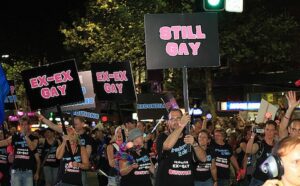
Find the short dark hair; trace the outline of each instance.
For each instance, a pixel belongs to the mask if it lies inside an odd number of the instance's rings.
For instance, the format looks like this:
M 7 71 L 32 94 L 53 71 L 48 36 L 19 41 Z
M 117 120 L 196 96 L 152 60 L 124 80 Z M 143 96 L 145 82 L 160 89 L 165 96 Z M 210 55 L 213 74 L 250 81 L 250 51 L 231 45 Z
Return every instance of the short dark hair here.
M 201 133 L 205 133 L 206 134 L 208 138 L 210 138 L 210 134 L 208 130 L 204 129 L 201 129 L 199 133 L 200 134 Z
M 225 139 L 227 136 L 226 131 L 225 130 L 221 128 L 218 128 L 214 130 L 214 133 L 217 132 L 221 133 Z
M 169 110 L 169 114 L 172 112 L 178 112 L 182 115 L 180 116 L 183 116 L 183 114 L 181 110 L 177 108 L 173 108 Z
M 276 129 L 277 127 L 277 123 L 273 120 L 270 120 L 266 121 L 264 128 L 268 125 L 273 125 L 275 128 Z
M 74 120 L 77 119 L 81 122 L 84 123 L 85 121 L 84 117 L 80 116 L 76 116 L 75 115 Z

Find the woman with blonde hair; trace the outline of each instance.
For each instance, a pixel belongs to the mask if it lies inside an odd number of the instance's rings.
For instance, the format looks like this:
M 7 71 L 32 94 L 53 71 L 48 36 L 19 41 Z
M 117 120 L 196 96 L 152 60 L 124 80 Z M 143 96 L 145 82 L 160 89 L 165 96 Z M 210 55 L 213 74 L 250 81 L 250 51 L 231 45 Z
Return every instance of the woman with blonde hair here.
M 80 146 L 79 137 L 74 128 L 70 127 L 71 128 L 67 128 L 67 135 L 64 135 L 62 144 L 57 148 L 56 157 L 58 159 L 60 159 L 60 165 L 58 177 L 59 183 L 56 185 L 61 186 L 82 186 L 81 171 L 89 169 L 89 164 L 88 155 L 85 147 L 84 146 Z M 67 141 L 69 141 L 72 149 L 68 149 L 67 144 L 66 146 Z
M 107 147 L 107 157 L 109 162 L 109 166 L 110 168 L 108 174 L 108 186 L 118 186 L 119 184 L 119 173 L 118 168 L 119 170 L 118 164 L 115 158 L 116 155 L 120 150 L 121 145 L 123 144 L 125 140 L 124 129 L 123 130 L 121 126 L 118 126 L 115 130 L 114 135 L 112 139 L 110 144 Z

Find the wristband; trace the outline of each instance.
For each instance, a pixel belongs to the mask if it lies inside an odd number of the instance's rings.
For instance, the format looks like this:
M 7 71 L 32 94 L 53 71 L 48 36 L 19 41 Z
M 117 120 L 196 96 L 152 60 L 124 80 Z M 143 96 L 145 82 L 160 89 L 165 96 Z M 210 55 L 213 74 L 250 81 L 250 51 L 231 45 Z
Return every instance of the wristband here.
M 290 118 L 289 119 L 286 115 L 283 117 L 289 120 Z

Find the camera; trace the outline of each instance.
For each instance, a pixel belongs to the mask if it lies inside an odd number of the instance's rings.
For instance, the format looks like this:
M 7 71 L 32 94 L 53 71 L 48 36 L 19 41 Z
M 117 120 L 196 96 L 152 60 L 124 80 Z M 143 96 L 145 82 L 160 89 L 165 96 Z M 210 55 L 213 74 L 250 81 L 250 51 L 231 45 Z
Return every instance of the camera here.
M 257 134 L 263 134 L 264 132 L 264 128 L 263 128 L 259 126 L 255 126 L 251 129 L 253 130 L 251 131 Z

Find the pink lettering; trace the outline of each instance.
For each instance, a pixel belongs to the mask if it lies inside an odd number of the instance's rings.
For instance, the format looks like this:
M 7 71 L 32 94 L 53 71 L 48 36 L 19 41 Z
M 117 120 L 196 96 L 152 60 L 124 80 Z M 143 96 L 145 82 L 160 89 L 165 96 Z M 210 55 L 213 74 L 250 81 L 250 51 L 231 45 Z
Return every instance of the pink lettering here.
M 53 75 L 54 79 L 56 84 L 63 82 L 62 75 L 61 73 L 57 73 Z
M 118 88 L 118 93 L 122 94 L 123 83 L 119 83 L 121 84 L 116 84 L 117 90 Z
M 178 55 L 189 55 L 189 53 L 186 43 L 180 43 L 178 50 Z
M 188 39 L 196 39 L 196 35 L 193 33 L 192 26 L 189 26 L 187 27 Z
M 119 72 L 113 72 L 114 81 L 121 81 Z
M 201 25 L 197 25 L 196 28 L 196 33 L 197 39 L 206 39 L 206 33 L 205 35 L 202 31 Z
M 59 95 L 59 94 L 56 88 L 55 87 L 51 87 L 50 92 L 51 90 L 51 96 L 54 97 L 58 97 Z
M 188 43 L 190 47 L 192 50 L 192 54 L 194 55 L 198 55 L 198 50 L 200 46 L 200 42 L 195 42 L 197 43 Z
M 45 99 L 49 99 L 51 96 L 49 89 L 50 88 L 42 88 L 41 91 L 41 96 Z
M 66 70 L 68 71 L 62 71 L 61 73 L 63 77 L 63 82 L 72 81 L 73 81 L 73 79 L 70 73 L 71 73 L 71 70 Z
M 163 40 L 170 40 L 172 37 L 171 31 L 170 27 L 166 26 L 162 27 L 161 26 L 159 33 L 160 31 L 160 38 Z
M 37 78 L 32 78 L 28 81 L 30 81 L 31 88 L 33 88 L 33 89 L 38 87 L 38 83 Z
M 104 85 L 104 89 L 106 93 L 110 94 L 111 93 L 110 84 L 109 83 L 105 83 Z
M 179 175 L 180 176 L 191 175 L 191 170 L 181 171 L 169 169 L 168 171 L 169 175 Z
M 174 35 L 174 39 L 177 40 L 179 39 L 180 29 L 181 31 L 181 26 L 172 26 L 171 29 L 172 30 Z
M 61 85 L 63 86 L 57 86 L 57 89 L 59 89 L 61 95 L 65 96 L 66 94 L 66 85 Z
M 126 74 L 126 71 L 119 71 L 119 73 L 121 81 L 128 81 Z
M 188 39 L 187 28 L 187 26 L 182 26 L 181 31 L 182 39 Z
M 176 56 L 178 53 L 178 47 L 177 43 L 172 42 L 168 42 L 166 46 L 166 53 L 170 56 Z
M 37 78 L 39 82 L 39 87 L 48 86 L 49 85 L 46 78 L 46 75 L 42 75 L 44 76 L 38 76 Z

